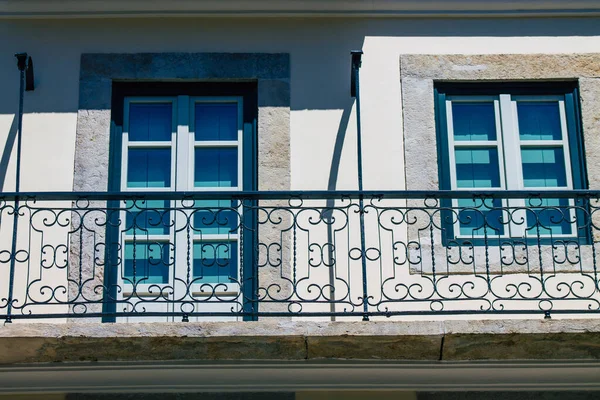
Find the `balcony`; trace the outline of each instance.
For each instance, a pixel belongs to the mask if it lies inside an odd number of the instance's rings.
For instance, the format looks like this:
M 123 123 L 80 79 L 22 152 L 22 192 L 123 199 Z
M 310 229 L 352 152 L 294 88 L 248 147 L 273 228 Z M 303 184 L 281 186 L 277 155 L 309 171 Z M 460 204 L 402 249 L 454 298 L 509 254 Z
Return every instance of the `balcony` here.
M 0 206 L 0 291 L 2 318 L 8 320 L 42 320 L 124 322 L 250 320 L 271 318 L 359 320 L 455 316 L 468 319 L 500 314 L 506 318 L 599 313 L 600 293 L 597 260 L 599 193 L 590 191 L 518 192 L 395 192 L 225 192 L 181 193 L 41 193 L 2 194 Z

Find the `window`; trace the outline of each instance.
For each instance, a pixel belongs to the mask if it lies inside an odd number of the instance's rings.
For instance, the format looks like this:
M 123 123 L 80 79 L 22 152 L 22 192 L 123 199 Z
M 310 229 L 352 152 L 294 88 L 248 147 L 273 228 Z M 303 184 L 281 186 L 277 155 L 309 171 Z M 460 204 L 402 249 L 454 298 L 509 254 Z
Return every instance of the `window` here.
M 243 142 L 242 99 L 233 97 L 212 98 L 180 96 L 176 98 L 163 97 L 149 98 L 129 97 L 125 98 L 121 191 L 193 191 L 242 190 L 238 177 L 242 175 L 243 164 L 241 147 Z M 186 207 L 173 201 L 151 200 L 125 203 L 122 220 L 127 221 L 123 241 L 124 270 L 122 276 L 124 286 L 136 284 L 143 285 L 167 284 L 174 285 L 174 279 L 186 276 L 187 263 L 169 261 L 177 259 L 177 255 L 169 253 L 182 249 L 187 253 L 187 220 L 191 225 L 192 282 L 199 284 L 210 283 L 234 284 L 239 276 L 238 243 L 237 229 L 241 212 L 237 205 L 220 200 L 196 201 L 192 210 L 180 210 Z M 221 291 L 230 291 L 229 285 L 222 285 Z M 177 242 L 186 244 L 171 249 Z M 181 258 L 188 257 L 182 253 Z
M 474 84 L 451 85 L 441 83 L 436 87 L 441 188 L 461 191 L 524 190 L 531 191 L 584 189 L 583 147 L 579 128 L 576 87 L 570 85 L 524 85 L 512 87 L 498 84 L 483 88 Z M 586 232 L 577 226 L 577 211 L 573 200 L 544 198 L 535 200 L 513 199 L 488 199 L 484 200 L 462 199 L 452 200 L 453 215 L 444 215 L 448 238 L 473 240 L 485 237 L 512 238 L 542 237 L 547 238 L 568 238 L 585 236 Z
M 243 252 L 253 252 L 253 239 L 246 235 L 241 249 L 241 225 L 249 226 L 249 216 L 245 216 L 238 200 L 197 200 L 189 203 L 169 197 L 169 192 L 236 191 L 255 189 L 256 166 L 254 154 L 255 140 L 254 128 L 257 109 L 252 84 L 227 85 L 203 84 L 174 85 L 166 84 L 118 85 L 113 101 L 113 121 L 118 127 L 111 136 L 111 178 L 112 190 L 126 192 L 165 193 L 165 200 L 126 200 L 115 206 L 121 210 L 112 235 L 119 248 L 118 256 L 112 255 L 114 270 L 110 278 L 115 286 L 121 288 L 124 297 L 135 290 L 136 298 L 157 292 L 157 288 L 170 288 L 162 294 L 173 300 L 183 300 L 189 287 L 191 297 L 208 292 L 236 296 L 243 289 L 241 260 Z

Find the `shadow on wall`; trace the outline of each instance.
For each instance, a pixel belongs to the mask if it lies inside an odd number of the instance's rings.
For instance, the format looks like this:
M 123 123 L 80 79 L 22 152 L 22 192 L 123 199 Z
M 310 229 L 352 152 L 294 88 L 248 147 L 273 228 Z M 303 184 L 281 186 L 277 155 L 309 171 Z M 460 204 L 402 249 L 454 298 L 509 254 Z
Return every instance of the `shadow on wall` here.
M 162 19 L 159 27 L 156 19 L 106 20 L 41 20 L 3 21 L 0 25 L 0 37 L 10 37 L 16 40 L 0 41 L 0 86 L 6 95 L 0 96 L 0 114 L 14 112 L 18 90 L 18 79 L 13 54 L 20 51 L 28 51 L 36 60 L 39 90 L 28 95 L 27 112 L 76 112 L 78 107 L 79 87 L 80 53 L 211 52 L 244 53 L 290 53 L 292 61 L 291 82 L 292 97 L 291 110 L 342 109 L 348 98 L 349 56 L 351 50 L 361 49 L 366 37 L 398 37 L 410 42 L 413 38 L 438 36 L 443 37 L 517 37 L 594 36 L 600 34 L 600 26 L 597 18 L 529 19 L 458 19 L 454 20 L 432 19 L 326 19 L 320 18 L 208 20 L 186 19 Z
M 351 111 L 355 102 L 353 98 L 349 98 L 343 108 L 343 112 L 340 121 L 335 139 L 335 142 L 332 155 L 332 161 L 329 174 L 327 190 L 336 190 L 336 186 L 338 179 L 341 157 L 347 130 L 350 120 Z M 350 89 L 348 86 L 348 93 Z
M 7 174 L 9 164 L 12 152 L 15 145 L 17 133 L 17 118 L 13 116 L 12 121 L 7 137 L 6 141 L 4 145 L 1 150 L 0 163 L 0 192 L 4 192 L 4 190 Z
M 352 109 L 354 104 L 354 98 L 349 98 L 344 108 L 336 136 L 333 152 L 327 187 L 328 190 L 336 190 L 343 147 Z M 333 268 L 329 268 L 329 283 L 330 287 L 329 298 L 331 299 L 330 306 L 330 311 L 335 313 L 335 272 Z M 327 225 L 327 243 L 334 243 L 334 237 L 333 226 L 330 219 Z M 333 209 L 335 206 L 335 199 L 328 199 L 326 205 L 327 209 Z M 333 255 L 329 253 L 329 262 L 331 262 Z M 335 321 L 335 317 L 331 317 L 331 321 Z
M 77 113 L 79 105 L 79 69 L 81 53 L 141 53 L 156 52 L 289 53 L 291 58 L 291 110 L 343 110 L 333 150 L 328 189 L 334 189 L 339 170 L 339 158 L 343 144 L 352 104 L 349 94 L 350 51 L 362 48 L 366 37 L 397 37 L 408 42 L 418 37 L 491 37 L 519 37 L 592 36 L 600 34 L 600 25 L 596 18 L 528 19 L 525 24 L 522 19 L 360 19 L 356 18 L 340 19 L 209 19 L 161 19 L 161 26 L 157 28 L 155 19 L 107 20 L 47 20 L 1 21 L 0 26 L 0 37 L 10 37 L 15 39 L 0 42 L 0 84 L 3 94 L 0 98 L 0 115 L 14 115 L 18 102 L 18 72 L 12 54 L 25 50 L 36 58 L 36 92 L 26 94 L 25 113 Z M 3 136 L 8 140 L 0 145 L 0 189 L 6 180 L 6 168 L 15 140 L 16 131 L 14 125 Z M 198 40 L 198 38 L 218 38 L 209 40 Z

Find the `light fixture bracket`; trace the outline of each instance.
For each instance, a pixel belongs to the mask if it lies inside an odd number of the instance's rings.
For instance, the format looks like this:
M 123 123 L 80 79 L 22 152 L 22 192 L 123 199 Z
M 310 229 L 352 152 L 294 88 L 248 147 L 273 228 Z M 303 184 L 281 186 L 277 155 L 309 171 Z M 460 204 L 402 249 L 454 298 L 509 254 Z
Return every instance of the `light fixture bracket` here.
M 14 55 L 17 59 L 17 65 L 20 72 L 25 72 L 25 91 L 32 91 L 35 89 L 34 80 L 34 75 L 33 62 L 31 57 L 26 53 L 18 53 Z
M 351 97 L 355 98 L 356 96 L 357 90 L 356 71 L 361 68 L 363 51 L 361 50 L 355 50 L 351 52 L 352 59 L 351 64 Z

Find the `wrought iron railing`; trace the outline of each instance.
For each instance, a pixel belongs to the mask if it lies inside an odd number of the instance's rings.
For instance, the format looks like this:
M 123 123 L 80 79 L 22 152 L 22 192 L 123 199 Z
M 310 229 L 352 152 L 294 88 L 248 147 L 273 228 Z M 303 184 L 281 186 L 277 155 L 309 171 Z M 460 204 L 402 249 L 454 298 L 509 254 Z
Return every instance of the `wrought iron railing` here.
M 0 312 L 4 319 L 90 318 L 107 321 L 149 320 L 254 319 L 261 317 L 354 317 L 363 319 L 408 315 L 598 313 L 600 309 L 598 266 L 600 230 L 600 192 L 585 191 L 521 192 L 329 192 L 304 192 L 104 193 L 13 193 L 0 195 Z

